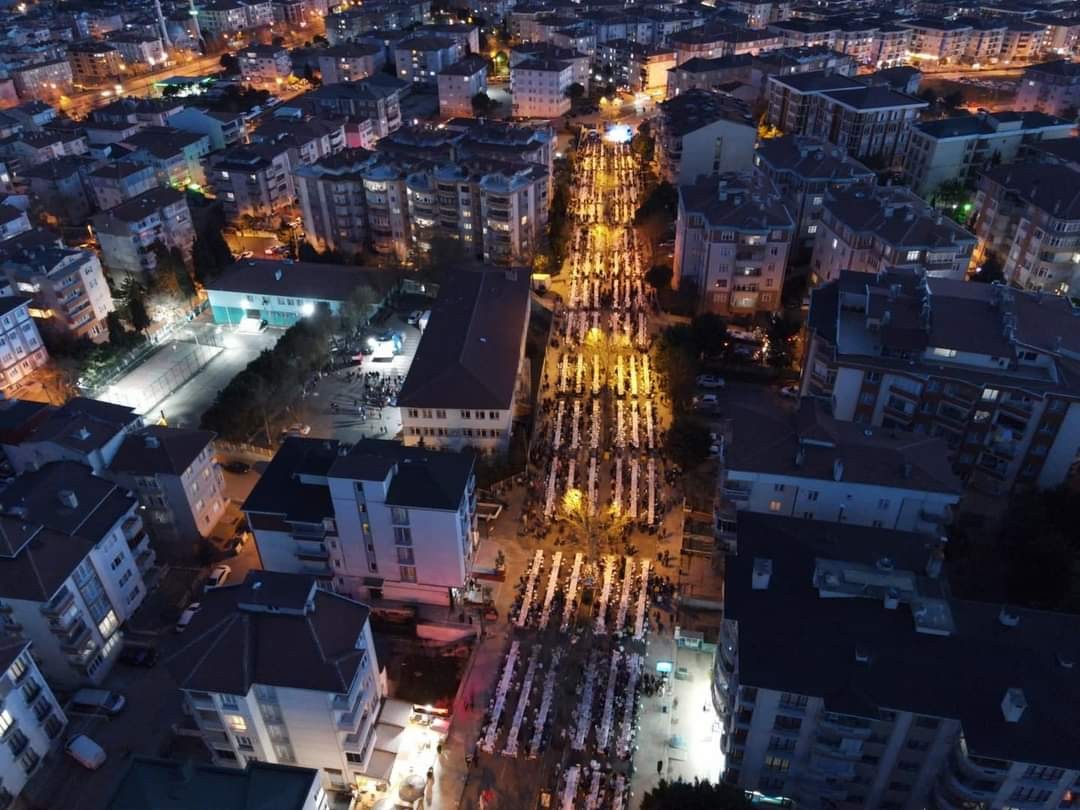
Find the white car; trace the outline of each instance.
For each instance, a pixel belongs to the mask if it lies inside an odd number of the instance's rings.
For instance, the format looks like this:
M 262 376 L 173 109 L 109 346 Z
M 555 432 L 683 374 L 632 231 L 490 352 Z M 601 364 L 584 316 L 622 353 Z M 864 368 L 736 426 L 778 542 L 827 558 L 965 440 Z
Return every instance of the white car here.
M 695 407 L 703 409 L 710 408 L 715 408 L 719 406 L 719 401 L 716 395 L 708 393 L 695 397 L 693 403 Z
M 85 734 L 80 734 L 70 738 L 65 747 L 65 752 L 86 769 L 95 771 L 106 761 L 106 753 L 102 747 Z
M 725 379 L 719 376 L 711 374 L 706 374 L 700 375 L 696 378 L 696 385 L 703 388 L 723 388 L 725 385 Z
M 793 385 L 787 385 L 782 387 L 779 392 L 781 397 L 791 399 L 798 399 L 800 395 L 799 386 L 791 384 Z
M 189 605 L 183 612 L 179 618 L 175 627 L 175 632 L 180 633 L 184 632 L 193 619 L 195 615 L 201 608 L 201 603 L 195 602 Z
M 209 590 L 223 586 L 231 573 L 231 568 L 227 565 L 218 565 L 213 568 L 205 584 L 204 590 Z
M 310 434 L 311 430 L 311 426 L 303 423 L 293 423 L 283 430 L 283 435 L 306 436 Z

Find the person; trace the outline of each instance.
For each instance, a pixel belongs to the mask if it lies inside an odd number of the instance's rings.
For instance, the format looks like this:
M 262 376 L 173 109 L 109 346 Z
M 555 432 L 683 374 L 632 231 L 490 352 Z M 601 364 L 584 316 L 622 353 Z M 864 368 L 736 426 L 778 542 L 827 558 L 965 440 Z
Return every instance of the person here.
M 657 773 L 658 775 L 662 774 L 663 766 L 663 762 L 662 760 L 658 760 L 657 767 Z

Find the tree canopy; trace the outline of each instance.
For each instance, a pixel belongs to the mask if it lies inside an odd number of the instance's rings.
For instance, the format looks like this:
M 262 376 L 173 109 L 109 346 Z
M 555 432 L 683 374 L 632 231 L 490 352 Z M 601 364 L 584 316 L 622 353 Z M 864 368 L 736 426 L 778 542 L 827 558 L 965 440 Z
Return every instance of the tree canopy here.
M 673 781 L 661 780 L 658 786 L 646 793 L 642 800 L 641 810 L 749 810 L 752 806 L 743 790 L 734 786 L 721 783 L 716 784 L 700 780 L 691 783 L 680 780 Z

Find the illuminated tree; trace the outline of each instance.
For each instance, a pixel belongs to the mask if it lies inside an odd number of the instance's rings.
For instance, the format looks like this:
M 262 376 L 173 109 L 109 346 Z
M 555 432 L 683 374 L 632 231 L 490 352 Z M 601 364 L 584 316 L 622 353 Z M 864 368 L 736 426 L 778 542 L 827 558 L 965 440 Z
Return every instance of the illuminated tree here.
M 581 489 L 573 488 L 566 491 L 561 502 L 560 517 L 568 522 L 582 541 L 587 546 L 590 559 L 598 560 L 604 548 L 613 545 L 619 538 L 630 521 L 628 516 L 620 511 L 614 504 L 607 510 L 590 511 L 587 496 Z

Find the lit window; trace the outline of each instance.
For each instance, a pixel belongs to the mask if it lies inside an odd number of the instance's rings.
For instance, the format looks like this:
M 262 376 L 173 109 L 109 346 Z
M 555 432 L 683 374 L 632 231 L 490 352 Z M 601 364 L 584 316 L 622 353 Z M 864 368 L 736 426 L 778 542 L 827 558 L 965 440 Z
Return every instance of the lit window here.
M 808 234 L 814 234 L 818 231 L 818 226 L 815 224 L 813 224 L 808 226 L 807 230 Z
M 917 250 L 907 251 L 906 258 L 907 261 L 916 261 L 919 259 L 920 251 Z
M 998 399 L 1000 392 L 999 390 L 991 388 L 987 388 L 983 390 L 981 398 L 985 401 L 995 401 Z
M 782 502 L 779 500 L 771 500 L 769 503 L 769 510 L 772 512 L 777 512 L 781 511 L 782 507 Z
M 835 238 L 832 241 L 832 248 L 835 249 L 838 247 L 838 240 L 839 239 Z
M 229 729 L 235 732 L 243 732 L 247 730 L 246 721 L 243 716 L 234 714 L 226 714 L 224 716 Z

